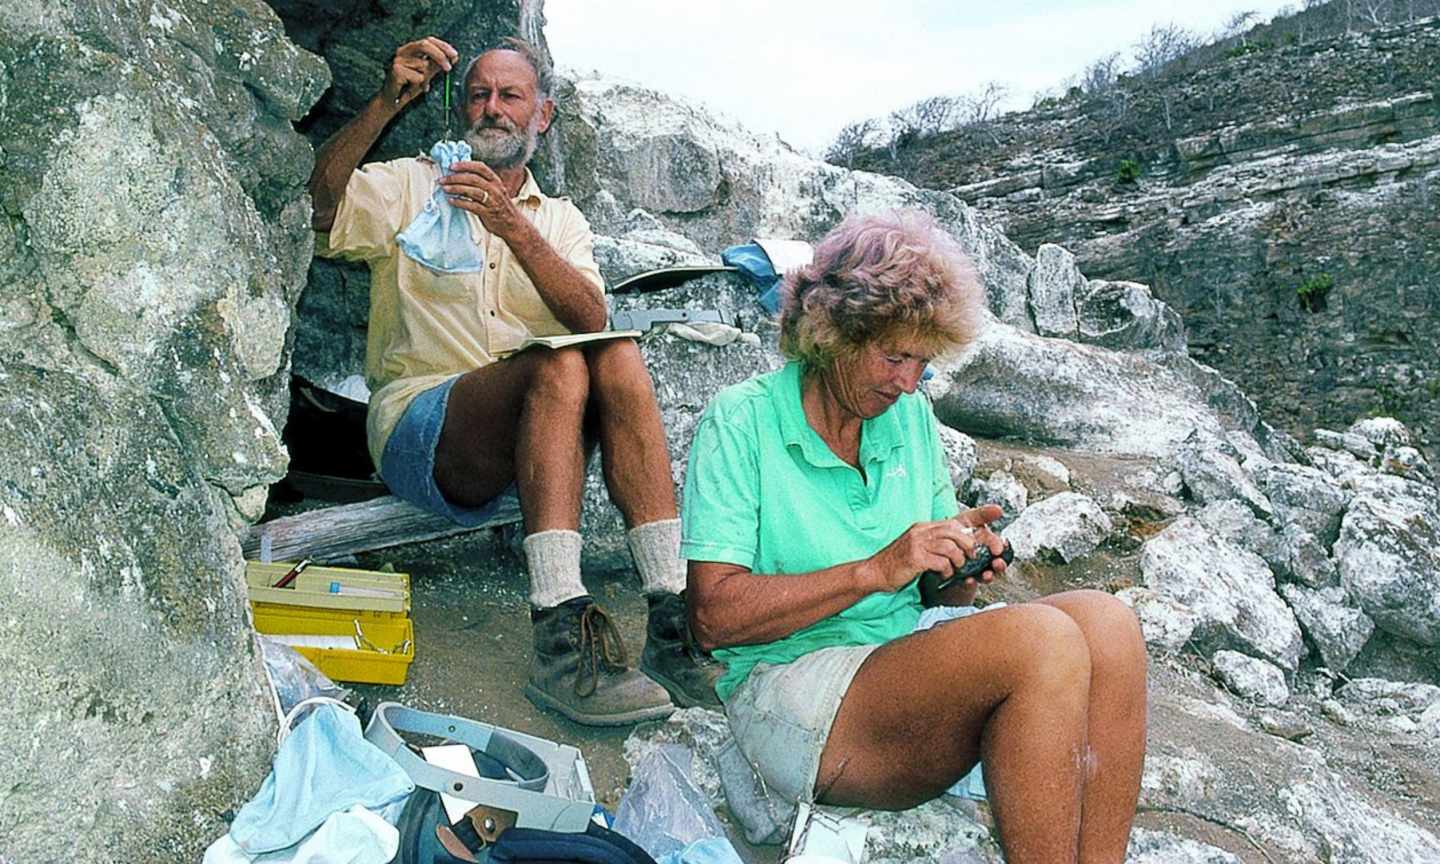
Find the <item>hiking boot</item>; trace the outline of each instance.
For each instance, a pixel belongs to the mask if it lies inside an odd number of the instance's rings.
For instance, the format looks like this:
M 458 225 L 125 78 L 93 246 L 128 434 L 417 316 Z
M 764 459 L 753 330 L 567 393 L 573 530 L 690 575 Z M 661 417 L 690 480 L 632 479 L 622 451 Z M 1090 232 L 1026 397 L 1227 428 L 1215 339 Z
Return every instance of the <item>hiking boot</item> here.
M 679 707 L 705 706 L 718 708 L 721 704 L 715 691 L 715 683 L 725 672 L 724 666 L 700 649 L 694 639 L 689 625 L 687 605 L 683 591 L 679 594 L 662 593 L 648 596 L 649 611 L 646 640 L 639 669 L 666 689 Z
M 531 613 L 535 650 L 525 696 L 538 706 L 552 709 L 583 725 L 622 725 L 669 716 L 676 709 L 664 689 L 638 671 L 628 668 L 627 654 L 619 632 L 607 614 L 587 595 Z

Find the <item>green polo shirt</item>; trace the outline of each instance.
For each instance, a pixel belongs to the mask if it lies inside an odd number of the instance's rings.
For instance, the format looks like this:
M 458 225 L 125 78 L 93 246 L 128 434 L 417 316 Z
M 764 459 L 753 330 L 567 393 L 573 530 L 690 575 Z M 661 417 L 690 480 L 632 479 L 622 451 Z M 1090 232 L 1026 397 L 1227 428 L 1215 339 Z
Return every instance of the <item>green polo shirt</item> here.
M 690 451 L 683 501 L 681 555 L 690 560 L 731 563 L 776 580 L 870 557 L 917 522 L 951 517 L 959 511 L 929 399 L 920 393 L 904 395 L 883 414 L 863 422 L 859 457 L 864 473 L 840 460 L 807 422 L 801 404 L 801 365 L 793 361 L 780 370 L 725 389 L 712 400 L 698 426 Z M 884 643 L 913 631 L 921 608 L 915 582 L 900 591 L 873 593 L 841 612 L 771 643 L 720 648 L 714 655 L 729 667 L 716 690 L 726 700 L 757 663 L 783 664 L 823 647 Z

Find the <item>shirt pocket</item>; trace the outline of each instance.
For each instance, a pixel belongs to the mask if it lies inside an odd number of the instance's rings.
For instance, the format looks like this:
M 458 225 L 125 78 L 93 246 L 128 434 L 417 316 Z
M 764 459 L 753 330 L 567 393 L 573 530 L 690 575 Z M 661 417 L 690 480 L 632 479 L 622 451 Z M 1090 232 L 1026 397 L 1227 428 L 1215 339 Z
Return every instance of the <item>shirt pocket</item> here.
M 516 318 L 533 334 L 538 336 L 563 334 L 569 331 L 560 324 L 535 287 L 528 275 L 518 266 L 506 267 L 499 288 L 499 304 L 501 308 Z
M 406 261 L 412 272 L 407 282 L 409 288 L 418 298 L 452 302 L 464 301 L 468 305 L 475 305 L 478 300 L 481 285 L 480 274 L 457 273 L 453 274 L 438 273 L 414 262 Z

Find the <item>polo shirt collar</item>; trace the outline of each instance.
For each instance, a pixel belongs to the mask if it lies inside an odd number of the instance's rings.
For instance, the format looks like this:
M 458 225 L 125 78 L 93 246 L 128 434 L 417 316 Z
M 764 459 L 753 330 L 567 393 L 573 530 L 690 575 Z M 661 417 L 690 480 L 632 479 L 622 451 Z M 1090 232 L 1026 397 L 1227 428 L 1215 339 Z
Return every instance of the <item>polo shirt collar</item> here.
M 513 200 L 539 206 L 544 203 L 545 197 L 528 166 L 525 170 L 525 180 L 517 194 Z
M 779 373 L 772 398 L 785 446 L 798 446 L 807 460 L 816 467 L 850 467 L 837 456 L 809 424 L 805 416 L 801 399 L 801 388 L 803 381 L 803 363 L 792 359 Z M 861 465 L 884 460 L 890 453 L 904 445 L 897 410 L 898 401 L 879 416 L 862 421 L 860 456 Z

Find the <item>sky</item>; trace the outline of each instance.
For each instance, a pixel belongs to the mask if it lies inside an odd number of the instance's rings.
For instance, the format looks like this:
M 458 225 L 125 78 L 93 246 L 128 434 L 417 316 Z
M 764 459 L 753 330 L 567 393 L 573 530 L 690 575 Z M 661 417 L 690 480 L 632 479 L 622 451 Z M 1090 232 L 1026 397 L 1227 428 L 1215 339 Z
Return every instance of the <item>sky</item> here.
M 593 70 L 701 103 L 760 134 L 776 133 L 795 147 L 818 153 L 846 123 L 884 115 L 926 96 L 971 94 L 992 80 L 1006 85 L 1011 94 L 1007 108 L 1029 108 L 1036 93 L 1055 89 L 1094 60 L 1117 50 L 1128 64 L 1131 46 L 1155 24 L 1175 24 L 1209 37 L 1238 11 L 1253 10 L 1264 20 L 1289 3 L 1270 0 L 1191 0 L 1185 3 L 1130 0 L 1016 0 L 983 3 L 936 0 L 888 3 L 840 0 L 545 0 L 546 38 L 558 66 L 584 74 Z

